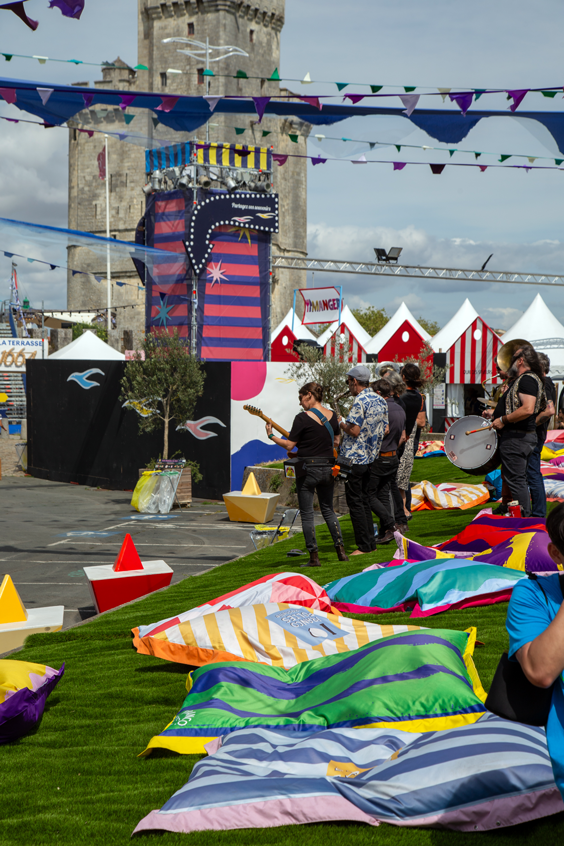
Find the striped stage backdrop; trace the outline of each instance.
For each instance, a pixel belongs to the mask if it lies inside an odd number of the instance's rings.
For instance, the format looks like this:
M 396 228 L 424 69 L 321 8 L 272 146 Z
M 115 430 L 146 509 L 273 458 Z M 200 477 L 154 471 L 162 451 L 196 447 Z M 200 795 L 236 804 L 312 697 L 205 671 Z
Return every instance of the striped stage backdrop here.
M 270 148 L 263 148 L 241 144 L 216 143 L 212 142 L 208 144 L 196 144 L 196 163 L 201 164 L 219 165 L 264 170 L 272 170 L 272 154 Z
M 474 321 L 450 348 L 447 352 L 447 366 L 446 383 L 451 384 L 473 384 L 482 383 L 485 379 L 499 383 L 496 374 L 496 359 L 497 353 L 503 342 L 479 316 Z
M 148 197 L 145 217 L 146 225 L 146 244 L 172 253 L 170 260 L 155 260 L 152 275 L 147 277 L 146 304 L 146 332 L 165 329 L 171 333 L 178 330 L 181 337 L 189 337 L 190 321 L 191 283 L 187 257 L 183 243 L 192 206 L 192 192 L 176 191 L 156 193 Z
M 348 359 L 349 363 L 361 363 L 366 362 L 366 352 L 360 343 L 345 324 L 343 323 L 339 331 L 334 332 L 324 348 L 324 355 L 333 357 L 334 358 L 342 355 L 340 335 L 344 334 L 345 338 L 343 346 L 349 346 L 350 350 Z
M 270 233 L 228 226 L 221 226 L 214 230 L 211 238 L 213 249 L 198 282 L 198 356 L 207 360 L 265 361 L 267 356 L 269 336 L 269 297 L 270 277 L 269 254 Z

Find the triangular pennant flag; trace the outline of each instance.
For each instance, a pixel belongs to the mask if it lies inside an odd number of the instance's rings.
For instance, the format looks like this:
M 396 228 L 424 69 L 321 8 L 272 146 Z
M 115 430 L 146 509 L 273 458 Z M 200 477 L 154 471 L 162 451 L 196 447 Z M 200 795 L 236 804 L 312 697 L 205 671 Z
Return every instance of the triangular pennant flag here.
M 35 55 L 31 58 L 37 59 L 40 64 L 45 64 L 48 59 L 48 57 L 42 56 L 37 56 Z
M 151 117 L 154 128 L 157 128 L 160 122 L 157 117 Z
M 477 160 L 481 157 L 482 153 L 478 152 L 474 152 L 475 159 Z
M 134 70 L 149 70 L 148 66 L 146 66 L 142 64 L 139 64 L 133 67 Z
M 0 88 L 0 96 L 7 102 L 11 104 L 15 104 L 17 100 L 17 94 L 15 89 L 9 88 Z
M 205 76 L 215 76 L 214 72 L 210 69 L 204 69 L 202 75 Z
M 446 165 L 444 164 L 430 164 L 430 168 L 431 168 L 433 174 L 440 175 L 443 171 Z
M 251 471 L 247 480 L 241 492 L 243 495 L 250 496 L 261 496 L 261 491 L 255 476 L 253 472 Z
M 404 90 L 407 94 L 416 90 L 416 86 L 404 86 Z
M 393 169 L 394 171 L 398 170 L 402 170 L 406 165 L 406 162 L 393 162 Z
M 485 172 L 488 166 L 484 165 L 479 165 L 479 168 L 481 172 Z
M 128 106 L 130 106 L 135 99 L 136 95 L 134 94 L 124 94 L 126 95 L 121 95 L 120 100 L 119 108 L 124 112 Z
M 103 278 L 102 276 L 94 275 L 96 282 L 101 283 Z
M 13 2 L 0 5 L 0 9 L 10 10 L 25 23 L 28 27 L 34 31 L 38 28 L 38 22 L 28 17 L 24 7 L 24 0 L 19 0 L 19 2 Z
M 482 95 L 486 93 L 486 89 L 474 89 L 474 94 L 476 102 Z
M 168 113 L 173 110 L 179 100 L 179 96 L 169 96 L 165 97 L 161 96 L 161 105 L 155 108 L 157 110 L 161 110 Z
M 563 163 L 564 159 L 554 159 L 555 164 L 558 166 L 559 166 Z
M 50 270 L 52 271 L 56 269 L 57 269 L 58 266 L 53 264 L 48 265 L 50 266 Z
M 59 9 L 65 17 L 79 19 L 84 9 L 85 0 L 50 0 L 49 8 L 59 8 Z
M 322 105 L 318 97 L 314 97 L 300 96 L 298 95 L 300 100 L 306 102 L 310 105 L 319 109 L 320 110 L 322 109 Z
M 507 92 L 508 96 L 514 101 L 510 106 L 510 111 L 515 112 L 518 107 L 521 103 L 526 95 L 530 89 L 521 89 L 519 90 L 508 90 Z
M 401 150 L 401 145 L 396 145 L 398 144 L 394 145 L 399 153 Z
M 415 109 L 417 105 L 421 95 L 406 94 L 408 95 L 399 95 L 402 102 L 405 108 L 403 112 L 405 114 L 409 117 Z
M 13 57 L 13 54 L 8 54 L 4 53 L 2 54 L 7 62 L 11 61 Z
M 342 91 L 346 86 L 347 88 L 348 83 L 337 82 L 335 83 L 339 91 Z
M 354 104 L 355 104 L 361 101 L 366 95 L 356 94 L 346 94 L 344 98 L 349 100 Z
M 279 165 L 277 166 L 282 166 L 286 163 L 289 156 L 286 154 L 279 154 L 273 153 L 272 155 L 273 161 L 274 161 Z
M 297 134 L 289 134 L 289 136 L 288 136 L 293 143 L 298 143 L 299 139 L 299 135 Z
M 472 104 L 474 93 L 469 91 L 468 93 L 454 94 L 449 94 L 450 100 L 458 105 L 461 110 L 463 115 L 465 115 Z
M 28 618 L 28 614 L 15 586 L 10 575 L 5 575 L 0 588 L 0 625 L 22 622 L 26 622 Z
M 373 150 L 375 147 L 377 142 L 369 142 L 369 146 L 370 150 Z
M 269 135 L 273 131 L 269 131 L 263 130 L 262 133 L 262 137 L 265 137 Z
M 221 96 L 205 95 L 204 94 L 204 98 L 207 102 L 212 113 L 214 111 L 218 103 L 222 98 Z
M 46 104 L 54 90 L 55 89 L 49 88 L 37 88 L 37 91 L 44 106 Z
M 247 73 L 242 70 L 237 70 L 236 74 L 235 74 L 234 78 L 244 79 L 248 79 Z
M 528 157 L 528 159 L 529 163 L 533 164 L 536 160 L 536 157 Z
M 308 71 L 302 80 L 301 79 L 301 84 L 310 84 L 313 82 L 312 80 L 309 72 Z
M 119 553 L 112 568 L 114 572 L 120 572 L 136 570 L 143 570 L 143 565 L 140 559 L 130 534 L 126 535 Z
M 239 135 L 243 134 L 246 130 L 245 128 L 238 127 L 234 127 L 236 135 Z
M 456 149 L 449 149 L 448 152 L 449 152 L 449 156 L 452 157 L 456 151 Z
M 549 98 L 553 98 L 556 96 L 557 92 L 558 91 L 543 91 L 541 92 L 543 96 Z
M 127 125 L 128 125 L 135 119 L 135 115 L 124 115 L 124 118 Z
M 379 92 L 383 87 L 382 85 L 370 85 L 371 92 L 374 94 Z
M 352 160 L 352 163 L 355 164 L 363 164 L 367 163 L 366 157 L 365 157 L 363 153 L 357 160 Z
M 445 102 L 447 95 L 451 92 L 452 88 L 438 88 L 438 90 L 442 98 L 442 101 Z
M 85 108 L 89 109 L 92 104 L 94 96 L 94 94 L 85 94 L 83 93 L 82 95 L 85 107 Z
M 266 96 L 264 97 L 252 97 L 259 120 L 258 122 L 261 123 L 265 110 L 271 98 Z
M 278 68 L 275 68 L 275 69 L 273 73 L 269 79 L 275 81 L 279 81 L 280 79 Z
M 500 157 L 499 161 L 502 162 L 503 162 L 510 158 L 511 156 L 511 154 L 507 155 L 508 154 L 502 154 Z
M 126 285 L 127 284 L 119 281 L 116 281 L 116 285 L 120 287 L 122 287 Z
M 312 165 L 314 165 L 323 164 L 327 162 L 327 158 L 317 157 L 312 157 L 311 160 Z

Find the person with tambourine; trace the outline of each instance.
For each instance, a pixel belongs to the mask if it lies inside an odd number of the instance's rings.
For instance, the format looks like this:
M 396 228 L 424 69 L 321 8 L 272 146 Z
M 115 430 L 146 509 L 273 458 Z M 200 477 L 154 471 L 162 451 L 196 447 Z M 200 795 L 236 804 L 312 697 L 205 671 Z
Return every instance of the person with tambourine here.
M 315 530 L 313 503 L 316 492 L 321 512 L 331 534 L 339 561 L 348 561 L 339 523 L 333 509 L 334 479 L 332 473 L 334 461 L 334 448 L 339 444 L 339 427 L 335 413 L 322 405 L 323 389 L 318 383 L 310 382 L 299 389 L 299 402 L 304 410 L 295 417 L 288 439 L 275 436 L 268 422 L 265 429 L 270 440 L 287 450 L 289 457 L 300 459 L 296 472 L 296 484 L 303 531 L 306 545 L 310 558 L 303 566 L 320 566 Z M 297 454 L 290 451 L 297 446 Z

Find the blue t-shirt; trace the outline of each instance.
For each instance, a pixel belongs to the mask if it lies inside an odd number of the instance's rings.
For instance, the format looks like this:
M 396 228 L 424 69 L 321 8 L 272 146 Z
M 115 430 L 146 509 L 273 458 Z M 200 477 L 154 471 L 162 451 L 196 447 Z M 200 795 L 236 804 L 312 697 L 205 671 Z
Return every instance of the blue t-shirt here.
M 349 459 L 355 464 L 363 465 L 371 463 L 379 455 L 386 426 L 388 422 L 388 406 L 386 401 L 368 388 L 357 395 L 346 419 L 347 424 L 358 426 L 361 430 L 357 438 L 344 433 L 340 452 L 345 457 Z
M 538 578 L 538 582 L 526 578 L 515 585 L 509 605 L 506 623 L 510 641 L 509 657 L 512 658 L 523 645 L 532 641 L 544 631 L 555 617 L 562 603 L 563 598 L 558 575 Z M 548 749 L 551 759 L 555 781 L 564 799 L 564 673 L 555 682 L 546 730 Z

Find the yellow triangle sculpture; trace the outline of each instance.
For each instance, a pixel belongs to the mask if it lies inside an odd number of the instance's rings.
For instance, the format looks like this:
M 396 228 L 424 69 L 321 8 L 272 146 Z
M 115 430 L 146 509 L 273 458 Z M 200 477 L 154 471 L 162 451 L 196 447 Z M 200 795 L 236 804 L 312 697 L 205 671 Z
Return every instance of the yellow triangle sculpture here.
M 11 576 L 5 575 L 0 588 L 0 625 L 22 622 L 26 622 L 28 618 L 28 614 L 13 582 Z
M 242 493 L 245 496 L 261 496 L 261 491 L 255 476 L 253 472 L 250 472 L 249 476 L 243 488 Z

